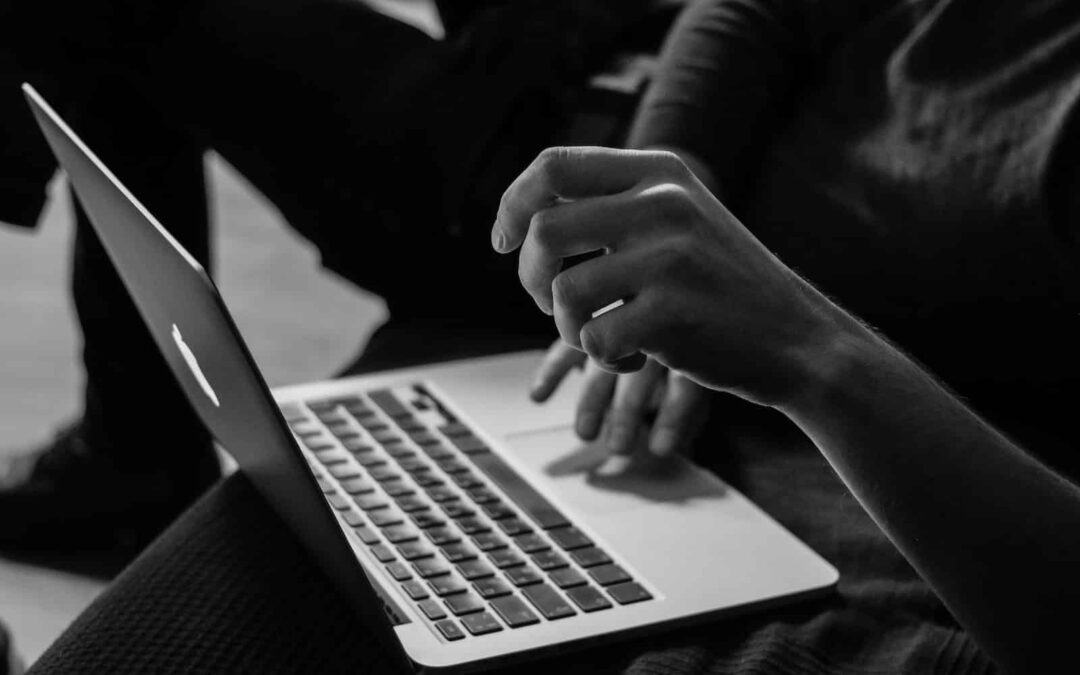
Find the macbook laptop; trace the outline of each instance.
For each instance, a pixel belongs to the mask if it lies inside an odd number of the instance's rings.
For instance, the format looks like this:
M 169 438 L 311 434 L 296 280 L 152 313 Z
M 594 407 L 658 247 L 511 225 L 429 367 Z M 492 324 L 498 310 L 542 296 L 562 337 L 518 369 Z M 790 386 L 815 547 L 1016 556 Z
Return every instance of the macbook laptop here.
M 583 444 L 572 431 L 573 409 L 581 383 L 572 377 L 549 404 L 536 405 L 526 396 L 526 384 L 542 355 L 538 351 L 484 358 L 269 390 L 214 286 L 202 267 L 184 250 L 28 84 L 23 87 L 34 114 L 163 355 L 202 421 L 364 620 L 407 667 L 420 670 L 501 668 L 514 661 L 773 605 L 827 592 L 837 582 L 837 570 L 719 478 L 682 459 L 660 472 L 634 459 L 612 462 L 598 445 Z

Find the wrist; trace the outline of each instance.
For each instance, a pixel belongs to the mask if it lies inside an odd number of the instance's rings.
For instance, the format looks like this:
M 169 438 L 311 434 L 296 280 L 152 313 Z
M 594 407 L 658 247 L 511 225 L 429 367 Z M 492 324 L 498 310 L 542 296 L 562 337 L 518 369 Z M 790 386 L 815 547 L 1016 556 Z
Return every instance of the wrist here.
M 805 339 L 793 348 L 789 354 L 790 374 L 785 391 L 772 406 L 793 418 L 820 411 L 827 401 L 834 400 L 837 394 L 850 394 L 853 381 L 859 380 L 868 363 L 886 345 L 873 331 L 821 296 L 822 305 L 817 312 L 819 319 L 815 328 L 805 334 Z

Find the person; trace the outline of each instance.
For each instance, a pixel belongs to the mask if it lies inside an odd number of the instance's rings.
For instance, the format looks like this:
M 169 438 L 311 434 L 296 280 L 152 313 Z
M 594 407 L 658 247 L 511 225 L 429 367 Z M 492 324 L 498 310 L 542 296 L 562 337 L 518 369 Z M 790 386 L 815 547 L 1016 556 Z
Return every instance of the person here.
M 663 32 L 649 23 L 672 12 L 652 2 L 479 2 L 441 3 L 449 35 L 439 41 L 362 3 L 333 0 L 283 0 L 269 4 L 227 0 L 157 6 L 64 4 L 63 13 L 37 2 L 0 2 L 1 108 L 4 112 L 0 221 L 32 225 L 44 198 L 43 186 L 56 167 L 19 94 L 20 80 L 30 80 L 121 179 L 207 269 L 211 252 L 202 160 L 206 148 L 217 150 L 274 203 L 289 223 L 318 247 L 323 265 L 386 299 L 395 326 L 426 322 L 470 327 L 479 335 L 551 336 L 505 285 L 490 286 L 497 256 L 482 253 L 478 215 L 528 159 L 567 126 L 588 73 L 602 69 L 615 49 L 655 43 Z M 172 379 L 77 202 L 71 290 L 83 338 L 82 356 L 86 371 L 83 415 L 48 444 L 23 453 L 0 472 L 0 547 L 7 551 L 139 550 L 219 474 L 209 438 Z M 482 297 L 505 308 L 497 323 L 480 307 L 462 306 L 460 297 Z
M 1075 402 L 1074 164 L 1078 9 L 1067 2 L 850 2 L 712 0 L 691 6 L 676 26 L 626 145 L 644 152 L 579 149 L 547 151 L 504 193 L 494 234 L 499 250 L 523 249 L 516 262 L 526 287 L 572 347 L 554 346 L 532 392 L 543 399 L 582 350 L 593 357 L 577 424 L 586 437 L 604 430 L 611 448 L 625 451 L 611 420 L 618 414 L 661 455 L 681 445 L 667 424 L 653 434 L 648 409 L 700 396 L 706 387 L 732 392 L 779 410 L 808 433 L 823 456 L 809 457 L 772 417 L 767 435 L 724 446 L 741 462 L 740 488 L 841 569 L 838 594 L 818 604 L 760 613 L 603 652 L 602 657 L 545 661 L 541 668 L 684 672 L 993 672 L 984 651 L 1015 672 L 1053 672 L 1066 645 L 1077 585 L 1064 574 L 1075 555 L 1076 431 L 1054 404 Z M 269 668 L 318 656 L 339 669 L 372 659 L 379 649 L 319 583 L 299 573 L 286 540 L 269 538 L 242 487 L 232 480 L 186 516 L 42 659 L 43 667 L 92 654 L 116 672 L 169 668 L 170 655 L 191 651 Z M 208 641 L 191 616 L 260 621 L 254 629 L 226 631 L 229 641 Z M 282 611 L 251 612 L 244 600 L 266 587 L 281 589 Z M 222 575 L 212 593 L 168 582 L 195 569 Z M 170 634 L 170 649 L 147 655 L 129 636 Z M 290 557 L 280 566 L 242 564 L 269 549 Z M 927 366 L 920 367 L 854 316 L 880 328 Z M 724 422 L 739 429 L 751 414 L 741 408 Z M 147 592 L 171 611 L 141 610 Z M 935 371 L 966 403 L 926 374 Z
M 673 153 L 584 148 L 553 148 L 544 152 L 508 189 L 492 232 L 493 247 L 502 254 L 520 249 L 519 277 L 540 308 L 555 321 L 562 339 L 609 373 L 642 371 L 649 359 L 704 387 L 725 391 L 784 413 L 812 440 L 864 507 L 975 638 L 1002 665 L 1013 672 L 1045 672 L 1067 661 L 1071 649 L 1065 628 L 1080 596 L 1074 570 L 1080 551 L 1080 487 L 1038 461 L 991 426 L 892 344 L 833 303 L 763 246 Z M 564 259 L 599 249 L 609 253 L 561 270 Z M 971 484 L 970 490 L 957 490 L 961 479 Z

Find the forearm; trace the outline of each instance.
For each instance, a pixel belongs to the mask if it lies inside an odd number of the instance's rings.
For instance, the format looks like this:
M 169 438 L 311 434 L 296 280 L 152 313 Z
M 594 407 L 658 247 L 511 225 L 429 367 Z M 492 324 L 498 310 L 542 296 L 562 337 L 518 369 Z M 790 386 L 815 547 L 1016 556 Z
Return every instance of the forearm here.
M 867 511 L 985 649 L 1003 665 L 1017 672 L 1048 672 L 1044 666 L 1060 661 L 1071 646 L 1064 635 L 1080 602 L 1080 490 L 1029 456 L 972 412 L 907 357 L 850 318 L 839 315 L 833 337 L 807 354 L 803 361 L 809 374 L 798 394 L 778 406 L 810 436 Z

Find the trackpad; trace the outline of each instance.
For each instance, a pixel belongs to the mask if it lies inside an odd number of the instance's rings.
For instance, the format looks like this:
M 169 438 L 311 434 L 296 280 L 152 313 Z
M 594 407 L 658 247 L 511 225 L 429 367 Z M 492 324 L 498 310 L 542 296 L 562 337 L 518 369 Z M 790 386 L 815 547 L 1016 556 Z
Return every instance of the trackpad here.
M 515 462 L 548 488 L 554 497 L 576 511 L 596 515 L 602 515 L 661 505 L 672 507 L 688 506 L 697 502 L 724 498 L 725 486 L 718 478 L 681 458 L 662 461 L 645 452 L 636 452 L 626 456 L 613 456 L 601 442 L 586 443 L 577 438 L 570 426 L 512 434 L 506 437 L 506 442 Z

